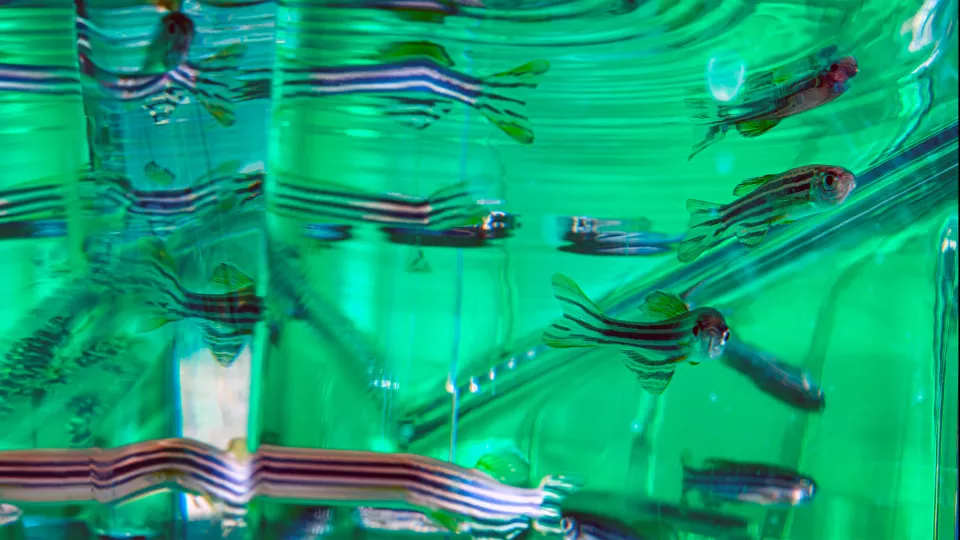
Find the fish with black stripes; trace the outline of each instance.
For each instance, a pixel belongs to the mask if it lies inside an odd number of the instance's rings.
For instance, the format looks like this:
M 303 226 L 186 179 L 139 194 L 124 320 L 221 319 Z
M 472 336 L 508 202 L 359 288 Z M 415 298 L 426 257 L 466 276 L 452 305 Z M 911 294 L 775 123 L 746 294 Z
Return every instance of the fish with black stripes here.
M 860 72 L 856 58 L 849 56 L 838 57 L 835 46 L 822 49 L 812 60 L 815 69 L 802 69 L 797 73 L 790 73 L 791 67 L 785 67 L 749 78 L 745 83 L 747 90 L 745 98 L 733 104 L 722 104 L 717 111 L 717 118 L 708 124 L 708 129 L 704 139 L 693 147 L 688 161 L 708 147 L 722 140 L 729 130 L 734 129 L 744 137 L 749 138 L 759 137 L 775 127 L 784 119 L 816 108 L 831 102 L 849 90 L 851 81 Z M 763 92 L 751 88 L 756 86 L 773 88 Z
M 324 180 L 314 179 L 279 171 L 274 173 L 276 179 L 272 196 L 269 200 L 267 210 L 280 216 L 300 220 L 306 223 L 331 223 L 358 222 L 388 226 L 431 230 L 480 225 L 490 214 L 490 210 L 484 202 L 475 192 L 475 188 L 465 182 L 459 182 L 439 189 L 425 197 L 393 193 L 376 193 Z
M 724 205 L 690 199 L 685 204 L 690 215 L 689 228 L 678 249 L 678 260 L 686 263 L 694 260 L 707 250 L 721 244 L 732 232 L 742 244 L 751 248 L 760 244 L 771 227 L 790 223 L 829 210 L 842 204 L 856 187 L 856 176 L 844 167 L 825 165 L 810 165 L 792 169 L 780 174 L 770 174 L 745 180 L 735 187 L 733 195 L 741 197 L 734 202 Z
M 681 457 L 683 471 L 682 490 L 684 502 L 693 493 L 699 494 L 705 506 L 714 507 L 727 503 L 747 503 L 765 506 L 789 508 L 810 502 L 816 494 L 817 484 L 813 478 L 786 467 L 758 463 L 742 462 L 716 458 L 704 460 L 701 467 L 692 466 L 690 452 L 684 452 Z
M 534 60 L 509 70 L 480 78 L 475 78 L 456 69 L 452 59 L 443 47 L 429 42 L 403 42 L 392 44 L 380 50 L 376 57 L 364 64 L 327 67 L 284 68 L 283 97 L 288 98 L 360 94 L 385 97 L 382 113 L 413 129 L 424 129 L 447 114 L 455 103 L 460 103 L 476 110 L 507 135 L 521 144 L 531 144 L 534 140 L 533 128 L 526 114 L 526 103 L 515 93 L 536 88 L 541 77 L 549 70 L 550 65 L 545 59 Z M 245 81 L 236 91 L 234 102 L 269 97 L 270 87 L 264 79 Z
M 713 360 L 721 357 L 730 334 L 724 317 L 718 310 L 708 307 L 699 307 L 692 310 L 676 295 L 661 291 L 654 291 L 647 295 L 641 309 L 653 322 L 633 322 L 611 318 L 605 314 L 589 299 L 572 279 L 561 274 L 555 274 L 552 279 L 553 291 L 563 310 L 563 319 L 551 325 L 543 334 L 544 345 L 554 348 L 591 347 L 603 346 L 619 348 L 624 356 L 624 365 L 637 375 L 639 383 L 645 391 L 657 395 L 662 394 L 672 379 L 677 365 L 683 363 L 696 365 L 702 360 Z

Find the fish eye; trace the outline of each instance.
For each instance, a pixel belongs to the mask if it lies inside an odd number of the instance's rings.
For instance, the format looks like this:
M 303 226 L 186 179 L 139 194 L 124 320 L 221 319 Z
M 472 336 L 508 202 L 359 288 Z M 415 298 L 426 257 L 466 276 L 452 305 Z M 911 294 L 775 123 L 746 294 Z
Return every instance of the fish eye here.
M 836 187 L 837 179 L 836 175 L 829 173 L 825 175 L 824 182 L 825 187 L 829 190 L 833 190 Z
M 698 326 L 694 326 L 693 330 L 693 334 L 694 336 L 698 336 L 700 331 L 700 327 Z
M 173 22 L 169 22 L 167 25 L 167 32 L 170 34 L 174 34 L 176 33 L 178 29 L 177 25 Z
M 834 72 L 838 71 L 840 68 L 839 64 L 835 63 L 829 67 L 829 71 Z

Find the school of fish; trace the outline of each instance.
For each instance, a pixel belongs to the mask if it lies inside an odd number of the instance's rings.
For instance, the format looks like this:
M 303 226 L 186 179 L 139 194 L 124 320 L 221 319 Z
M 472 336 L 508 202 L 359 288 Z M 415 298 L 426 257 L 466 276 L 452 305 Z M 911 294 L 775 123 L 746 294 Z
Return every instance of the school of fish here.
M 432 273 L 425 247 L 482 247 L 508 237 L 521 223 L 481 186 L 456 178 L 426 195 L 359 189 L 335 178 L 319 178 L 286 169 L 267 172 L 260 166 L 230 160 L 182 183 L 175 165 L 151 160 L 142 168 L 147 190 L 97 154 L 82 175 L 83 210 L 97 216 L 102 227 L 84 247 L 89 268 L 72 275 L 9 336 L 0 363 L 0 416 L 66 385 L 83 370 L 98 370 L 130 383 L 140 368 L 134 357 L 164 341 L 171 327 L 192 320 L 217 363 L 230 368 L 261 325 L 275 346 L 291 320 L 340 336 L 358 358 L 375 357 L 354 328 L 307 286 L 302 253 L 351 240 L 356 229 L 377 227 L 391 243 L 417 246 L 408 271 Z M 582 485 L 566 476 L 550 475 L 534 486 L 529 460 L 515 447 L 487 453 L 470 470 L 408 455 L 267 448 L 251 456 L 242 440 L 223 451 L 180 439 L 142 443 L 121 452 L 133 464 L 156 452 L 174 455 L 178 463 L 145 476 L 155 486 L 179 486 L 241 524 L 250 495 L 240 488 L 258 479 L 257 493 L 290 498 L 317 490 L 304 479 L 311 475 L 336 487 L 330 502 L 389 501 L 399 493 L 415 510 L 361 506 L 346 519 L 363 529 L 464 534 L 479 538 L 514 538 L 531 528 L 572 538 L 666 538 L 665 534 L 745 534 L 749 522 L 737 515 L 718 513 L 725 506 L 793 507 L 812 502 L 819 488 L 812 477 L 779 465 L 707 457 L 697 466 L 689 452 L 683 452 L 679 502 L 645 500 L 632 505 L 638 519 L 629 524 L 603 515 L 603 510 L 567 501 Z M 380 115 L 410 130 L 426 130 L 459 106 L 469 108 L 522 148 L 536 142 L 526 98 L 551 72 L 551 60 L 534 59 L 507 70 L 477 77 L 457 66 L 444 47 L 427 40 L 391 42 L 340 65 L 287 65 L 280 83 L 242 65 L 247 46 L 238 41 L 204 57 L 195 54 L 199 25 L 177 0 L 147 0 L 159 17 L 136 70 L 118 71 L 99 65 L 92 43 L 105 32 L 89 21 L 86 2 L 77 0 L 78 71 L 0 63 L 0 91 L 70 94 L 75 86 L 119 102 L 139 104 L 158 126 L 169 122 L 180 106 L 194 100 L 223 128 L 236 123 L 235 106 L 280 92 L 285 99 L 310 100 L 350 95 L 368 98 Z M 657 398 L 667 392 L 680 367 L 720 361 L 749 378 L 757 388 L 799 411 L 824 411 L 824 392 L 809 372 L 730 339 L 735 318 L 718 307 L 688 305 L 685 291 L 648 290 L 634 317 L 614 317 L 586 295 L 572 278 L 556 272 L 550 282 L 562 316 L 542 331 L 542 343 L 551 349 L 594 348 L 609 352 L 596 361 L 619 361 L 643 391 Z M 691 198 L 685 203 L 690 222 L 684 235 L 655 232 L 646 218 L 560 217 L 561 252 L 594 256 L 653 256 L 676 252 L 678 263 L 689 264 L 735 238 L 748 258 L 775 227 L 802 227 L 805 219 L 843 206 L 857 186 L 855 173 L 837 164 L 800 164 L 793 169 L 742 180 L 733 190 L 734 201 L 717 204 Z M 847 93 L 860 70 L 856 59 L 827 46 L 803 69 L 787 66 L 751 75 L 736 103 L 691 102 L 708 132 L 693 148 L 688 161 L 721 141 L 730 130 L 754 139 L 797 115 L 825 106 Z M 262 228 L 264 216 L 278 217 L 296 240 L 268 246 L 271 298 L 263 297 L 255 271 L 226 260 L 214 263 L 201 284 L 187 281 L 181 256 L 198 248 L 189 240 L 216 221 L 234 232 Z M 37 478 L 54 478 L 76 499 L 101 496 L 89 484 L 86 449 L 71 455 L 30 457 L 20 470 L 0 451 L 0 519 L 19 519 L 19 510 L 3 498 L 56 497 L 57 490 Z M 6 234 L 33 238 L 65 234 L 66 202 L 49 178 L 0 192 L 0 227 Z M 337 0 L 332 8 L 382 10 L 414 25 L 483 11 L 483 2 L 470 0 Z M 97 446 L 96 421 L 110 406 L 105 395 L 81 392 L 64 405 L 70 416 L 64 431 L 75 448 Z M 282 537 L 332 530 L 332 506 L 306 510 Z M 111 478 L 110 492 L 118 501 L 139 498 L 134 476 Z M 232 9 L 259 4 L 263 0 L 198 0 L 200 8 Z M 91 152 L 108 144 L 97 125 L 89 125 Z M 243 478 L 231 468 L 234 462 L 254 462 L 257 472 Z

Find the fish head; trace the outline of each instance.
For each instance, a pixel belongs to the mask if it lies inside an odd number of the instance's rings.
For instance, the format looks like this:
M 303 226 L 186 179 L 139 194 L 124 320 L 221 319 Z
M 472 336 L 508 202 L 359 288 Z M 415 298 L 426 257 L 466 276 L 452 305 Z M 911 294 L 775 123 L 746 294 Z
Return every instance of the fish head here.
M 191 18 L 178 10 L 167 14 L 161 19 L 159 38 L 167 46 L 163 59 L 164 69 L 173 69 L 182 63 L 186 56 L 195 33 L 195 26 Z
M 839 95 L 845 92 L 848 88 L 848 81 L 858 74 L 858 64 L 854 57 L 843 57 L 832 63 L 826 71 L 822 79 L 832 91 L 833 95 Z
M 818 174 L 814 176 L 810 192 L 812 198 L 811 202 L 818 207 L 830 207 L 842 204 L 856 186 L 855 175 L 850 171 L 842 167 L 827 166 L 821 168 Z
M 812 478 L 806 477 L 801 477 L 796 484 L 790 491 L 789 496 L 789 503 L 792 505 L 796 505 L 808 502 L 813 498 L 817 490 L 816 482 Z
M 698 308 L 696 322 L 692 331 L 694 338 L 695 349 L 699 356 L 713 360 L 719 358 L 723 354 L 730 332 L 723 315 L 718 311 L 712 308 Z
M 838 59 L 828 67 L 827 76 L 834 82 L 844 82 L 856 76 L 859 70 L 857 61 L 854 57 L 848 56 Z

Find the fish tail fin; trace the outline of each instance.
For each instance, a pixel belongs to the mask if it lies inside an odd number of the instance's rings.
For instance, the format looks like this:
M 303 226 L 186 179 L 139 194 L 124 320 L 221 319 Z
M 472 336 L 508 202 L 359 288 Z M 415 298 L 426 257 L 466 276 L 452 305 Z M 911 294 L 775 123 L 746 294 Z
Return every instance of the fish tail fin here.
M 688 157 L 688 161 L 690 161 L 698 154 L 707 148 L 723 140 L 727 130 L 727 126 L 722 124 L 718 124 L 709 126 L 703 140 L 695 145 L 693 147 Z
M 564 533 L 563 516 L 561 512 L 561 506 L 568 497 L 579 490 L 584 485 L 582 481 L 573 477 L 558 475 L 548 475 L 543 478 L 538 487 L 544 493 L 541 505 L 542 512 L 540 516 L 533 521 L 533 528 L 539 532 L 547 535 Z
M 240 333 L 228 331 L 221 331 L 211 325 L 203 325 L 201 333 L 201 339 L 210 351 L 217 363 L 223 367 L 228 367 L 234 364 L 239 357 L 246 344 L 246 336 Z
M 478 99 L 475 106 L 482 115 L 506 134 L 521 144 L 533 144 L 534 134 L 529 120 L 526 115 L 526 102 L 511 95 L 515 89 L 535 89 L 542 75 L 549 71 L 550 65 L 546 60 L 534 60 L 510 70 L 484 78 L 485 91 Z
M 711 246 L 713 241 L 720 229 L 719 225 L 712 222 L 720 216 L 720 205 L 699 200 L 689 199 L 685 205 L 690 215 L 688 230 L 678 248 L 678 259 L 682 262 L 691 262 L 701 255 L 705 250 Z
M 563 319 L 551 325 L 543 334 L 543 343 L 549 347 L 556 348 L 591 347 L 597 345 L 592 335 L 606 326 L 602 311 L 589 299 L 572 279 L 562 274 L 554 274 L 551 281 L 554 295 L 560 303 L 563 313 Z

